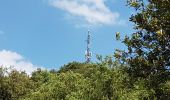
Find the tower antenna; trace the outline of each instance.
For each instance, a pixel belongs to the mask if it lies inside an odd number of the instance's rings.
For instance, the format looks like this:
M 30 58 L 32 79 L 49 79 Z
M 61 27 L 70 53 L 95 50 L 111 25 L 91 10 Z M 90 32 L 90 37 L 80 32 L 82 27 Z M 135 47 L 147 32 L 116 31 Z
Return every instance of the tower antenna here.
M 86 63 L 92 62 L 91 61 L 91 57 L 92 53 L 91 54 L 90 48 L 91 40 L 90 42 L 91 38 L 90 30 L 88 30 L 88 34 L 86 42 L 87 42 L 87 46 L 85 54 L 86 59 Z

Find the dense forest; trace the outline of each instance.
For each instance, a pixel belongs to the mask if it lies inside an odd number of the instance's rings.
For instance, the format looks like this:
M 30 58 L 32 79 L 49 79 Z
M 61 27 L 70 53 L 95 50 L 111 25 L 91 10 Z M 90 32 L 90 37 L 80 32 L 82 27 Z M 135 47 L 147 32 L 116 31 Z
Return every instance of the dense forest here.
M 127 46 L 127 50 L 116 50 L 113 56 L 108 56 L 104 57 L 97 55 L 98 62 L 94 63 L 84 63 L 74 62 L 64 65 L 58 70 L 46 70 L 38 69 L 30 75 L 28 75 L 24 72 L 14 70 L 10 70 L 0 66 L 0 100 L 170 100 L 170 0 L 127 0 L 127 6 L 134 9 L 137 12 L 129 18 L 130 22 L 134 23 L 133 27 L 136 31 L 129 36 L 121 37 L 121 33 L 117 32 L 116 35 L 117 40 L 122 42 Z

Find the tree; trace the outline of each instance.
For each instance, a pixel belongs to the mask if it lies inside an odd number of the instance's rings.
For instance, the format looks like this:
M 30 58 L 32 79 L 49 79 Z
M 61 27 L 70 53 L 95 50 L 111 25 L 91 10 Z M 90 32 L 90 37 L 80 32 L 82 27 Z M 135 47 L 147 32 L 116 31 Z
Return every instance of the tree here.
M 2 67 L 0 67 L 0 100 L 10 100 L 12 96 L 11 92 L 9 90 L 8 77 L 4 75 L 8 73 L 6 71 L 8 70 Z
M 164 95 L 163 90 L 159 87 L 163 84 L 168 80 L 170 79 L 170 73 L 169 69 L 170 65 L 170 0 L 128 0 L 128 2 L 127 2 L 129 6 L 135 8 L 135 9 L 137 13 L 133 15 L 130 17 L 130 21 L 134 23 L 135 25 L 134 29 L 137 31 L 131 35 L 133 36 L 130 37 L 126 36 L 123 41 L 124 44 L 128 47 L 128 51 L 122 51 L 118 50 L 115 54 L 115 57 L 119 59 L 121 63 L 123 63 L 129 65 L 128 70 L 128 74 L 136 80 L 143 79 L 145 80 L 145 86 L 149 89 L 153 89 L 155 92 L 155 96 L 159 99 L 161 99 Z
M 5 100 L 19 100 L 23 99 L 26 95 L 30 94 L 30 93 L 33 88 L 33 83 L 30 79 L 30 78 L 25 72 L 21 72 L 11 69 L 10 71 L 4 68 L 0 68 L 0 99 Z
M 30 94 L 34 87 L 34 85 L 30 78 L 25 72 L 21 72 L 14 70 L 12 70 L 8 75 L 8 82 L 7 82 L 9 86 L 9 90 L 11 94 L 12 98 L 10 99 L 15 100 L 19 100 L 23 99 L 26 95 Z

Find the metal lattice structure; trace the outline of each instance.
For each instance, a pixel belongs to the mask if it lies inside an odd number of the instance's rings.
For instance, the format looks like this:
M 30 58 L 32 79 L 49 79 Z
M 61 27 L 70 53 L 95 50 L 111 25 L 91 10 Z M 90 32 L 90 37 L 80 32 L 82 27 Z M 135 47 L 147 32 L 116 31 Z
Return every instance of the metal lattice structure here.
M 87 42 L 87 48 L 85 49 L 87 49 L 85 53 L 86 60 L 86 64 L 87 63 L 91 62 L 91 58 L 92 54 L 90 50 L 90 48 L 91 40 L 90 42 L 91 38 L 90 31 L 88 29 L 88 34 L 86 42 Z

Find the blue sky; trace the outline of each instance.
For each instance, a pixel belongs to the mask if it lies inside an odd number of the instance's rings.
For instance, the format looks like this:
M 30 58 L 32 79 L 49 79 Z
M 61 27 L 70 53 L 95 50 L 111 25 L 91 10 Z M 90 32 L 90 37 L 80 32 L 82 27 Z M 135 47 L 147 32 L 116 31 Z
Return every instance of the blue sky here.
M 0 0 L 0 61 L 1 65 L 10 65 L 17 66 L 20 71 L 25 66 L 27 66 L 26 71 L 30 67 L 36 67 L 41 66 L 49 69 L 52 68 L 58 68 L 63 65 L 73 61 L 77 61 L 84 62 L 85 60 L 84 54 L 86 47 L 87 30 L 90 29 L 92 36 L 92 42 L 91 49 L 93 53 L 93 60 L 95 63 L 95 54 L 109 55 L 114 53 L 114 49 L 118 48 L 121 49 L 125 49 L 125 47 L 119 42 L 115 40 L 115 33 L 120 31 L 122 35 L 130 34 L 132 31 L 132 25 L 128 22 L 129 18 L 133 11 L 129 9 L 126 5 L 126 0 Z

